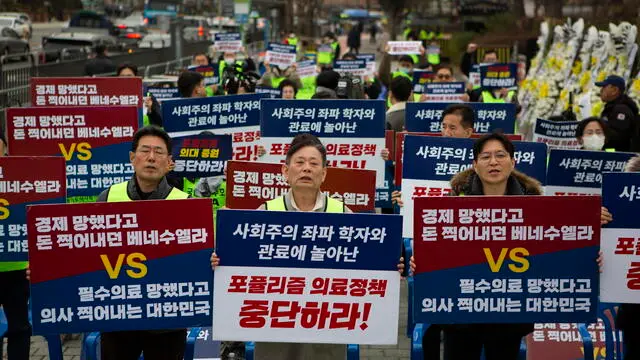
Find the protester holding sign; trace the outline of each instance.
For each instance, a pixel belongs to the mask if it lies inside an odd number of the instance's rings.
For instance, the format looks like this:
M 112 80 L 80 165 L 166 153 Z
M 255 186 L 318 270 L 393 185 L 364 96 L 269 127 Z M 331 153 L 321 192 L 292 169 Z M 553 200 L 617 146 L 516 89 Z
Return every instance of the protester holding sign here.
M 289 79 L 286 79 L 281 82 L 279 86 L 279 90 L 280 90 L 282 99 L 291 100 L 295 99 L 299 88 L 297 86 L 295 82 Z
M 130 159 L 135 171 L 134 176 L 127 182 L 114 185 L 100 194 L 97 201 L 102 202 L 116 202 L 146 200 L 177 199 L 186 199 L 190 195 L 169 185 L 164 175 L 169 171 L 172 147 L 171 140 L 168 134 L 158 127 L 150 126 L 141 129 L 134 134 Z M 186 341 L 186 329 L 173 329 L 162 331 L 132 331 L 104 332 L 101 336 L 101 359 L 106 360 L 117 360 L 137 358 L 143 351 L 147 360 L 174 360 L 183 358 Z
M 264 86 L 274 88 L 278 88 L 281 82 L 287 79 L 293 82 L 298 89 L 302 88 L 302 83 L 297 73 L 297 65 L 292 63 L 292 65 L 282 69 L 281 67 L 275 65 L 271 65 L 268 61 L 265 61 L 264 64 L 266 71 L 258 83 L 259 86 Z
M 292 189 L 284 195 L 264 203 L 259 209 L 273 211 L 314 212 L 339 213 L 348 213 L 352 211 L 340 201 L 333 199 L 322 192 L 320 188 L 327 174 L 327 151 L 318 138 L 308 133 L 301 133 L 294 138 L 287 152 L 285 163 L 282 167 L 283 174 Z M 330 360 L 346 358 L 346 346 L 338 344 L 307 344 L 285 343 L 257 343 L 255 351 L 257 360 L 271 359 L 288 360 Z M 214 252 L 211 257 L 212 269 L 218 266 L 221 260 Z M 398 264 L 398 269 L 401 273 L 405 270 L 402 257 Z

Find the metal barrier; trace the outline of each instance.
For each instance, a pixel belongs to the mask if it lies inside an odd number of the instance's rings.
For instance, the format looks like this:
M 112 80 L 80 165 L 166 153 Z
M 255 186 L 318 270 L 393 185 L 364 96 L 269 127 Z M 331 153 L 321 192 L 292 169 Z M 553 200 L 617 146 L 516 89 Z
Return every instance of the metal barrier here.
M 144 70 L 144 79 L 155 75 L 163 75 L 178 72 L 184 69 L 191 64 L 191 57 L 184 57 L 177 60 L 169 61 L 162 63 L 148 65 Z

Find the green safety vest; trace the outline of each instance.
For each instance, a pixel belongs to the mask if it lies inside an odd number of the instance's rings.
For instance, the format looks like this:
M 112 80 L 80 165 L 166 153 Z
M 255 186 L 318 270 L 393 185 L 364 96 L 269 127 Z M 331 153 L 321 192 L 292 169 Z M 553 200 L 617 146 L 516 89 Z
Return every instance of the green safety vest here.
M 298 38 L 296 37 L 292 38 L 288 38 L 287 40 L 289 46 L 290 45 L 297 46 L 298 42 Z
M 437 65 L 440 64 L 440 55 L 438 54 L 428 54 L 427 57 L 428 63 L 433 65 Z
M 271 79 L 271 87 L 275 89 L 277 89 L 282 81 L 285 80 L 285 77 L 276 77 L 272 76 Z
M 109 190 L 107 198 L 107 202 L 119 202 L 134 201 L 128 196 L 127 189 L 128 182 L 125 182 L 113 185 L 112 185 Z M 190 195 L 176 188 L 172 188 L 171 192 L 168 195 L 165 199 L 168 200 L 187 199 Z
M 419 34 L 419 39 L 422 40 L 427 40 L 428 38 L 427 32 L 425 30 L 421 30 Z
M 332 42 L 330 45 L 332 51 L 331 53 L 324 51 L 319 51 L 317 54 L 317 63 L 320 64 L 332 64 L 334 60 L 337 47 L 339 43 L 337 42 Z
M 210 86 L 207 86 L 205 87 L 206 97 L 211 97 L 215 96 L 215 94 L 213 90 Z
M 412 29 L 408 28 L 404 30 L 403 35 L 406 41 L 407 39 L 408 41 L 408 36 L 411 32 L 411 30 Z
M 199 179 L 195 178 L 193 182 L 188 179 L 189 178 L 183 177 L 183 184 L 182 191 L 190 195 L 190 196 L 194 196 L 194 193 L 196 185 Z
M 419 60 L 420 62 L 418 55 L 414 54 L 412 54 L 408 55 L 412 58 L 414 65 L 419 65 Z
M 302 85 L 303 85 L 301 89 L 299 89 L 296 95 L 296 99 L 311 99 L 311 97 L 315 94 L 316 88 L 315 77 L 307 77 L 301 79 Z
M 219 83 L 222 83 L 223 72 L 227 65 L 225 61 L 224 60 L 220 60 L 219 65 L 219 75 L 218 73 L 219 79 Z M 242 61 L 238 60 L 236 60 L 235 63 L 238 64 L 242 64 Z M 214 94 L 210 95 L 207 92 L 207 96 L 214 96 L 212 95 Z M 209 87 L 206 88 L 209 89 Z
M 329 213 L 345 213 L 345 208 L 344 203 L 340 201 L 327 196 L 327 203 L 326 201 L 324 212 Z M 275 199 L 270 200 L 265 203 L 265 209 L 271 211 L 287 211 L 284 196 L 281 196 Z
M 507 93 L 507 95 L 506 99 L 499 99 L 494 97 L 491 91 L 482 91 L 482 97 L 483 103 L 507 103 L 507 99 L 510 102 L 513 98 L 515 95 L 515 91 L 512 90 Z

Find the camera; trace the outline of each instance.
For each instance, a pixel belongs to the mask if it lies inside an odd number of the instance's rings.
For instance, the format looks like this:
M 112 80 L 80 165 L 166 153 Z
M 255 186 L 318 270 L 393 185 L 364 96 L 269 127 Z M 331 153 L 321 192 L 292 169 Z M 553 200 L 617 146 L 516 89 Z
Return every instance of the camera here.
M 340 76 L 336 90 L 337 97 L 343 99 L 364 99 L 364 88 L 362 80 L 360 78 L 349 73 L 345 73 Z
M 242 61 L 226 66 L 222 75 L 222 84 L 225 91 L 229 94 L 237 94 L 241 87 L 245 89 L 246 93 L 251 93 L 255 92 L 256 85 L 260 77 L 257 73 L 249 70 L 249 66 L 246 61 Z

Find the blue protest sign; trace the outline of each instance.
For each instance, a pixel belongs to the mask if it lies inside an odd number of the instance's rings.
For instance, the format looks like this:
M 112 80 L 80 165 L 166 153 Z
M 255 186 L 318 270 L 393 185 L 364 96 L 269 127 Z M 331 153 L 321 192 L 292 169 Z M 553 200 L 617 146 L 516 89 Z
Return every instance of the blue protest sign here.
M 545 195 L 574 195 L 601 194 L 602 172 L 622 172 L 627 161 L 635 155 L 631 153 L 616 152 L 552 149 L 549 156 L 547 175 L 547 186 L 545 189 Z
M 481 83 L 481 88 L 488 90 L 507 88 L 513 88 L 517 87 L 517 64 L 513 63 L 497 63 L 495 64 L 484 64 L 479 67 Z
M 260 86 L 256 86 L 255 91 L 255 93 L 263 94 L 267 94 L 269 98 L 273 99 L 277 99 L 282 97 L 281 91 L 279 88 L 275 88 Z
M 201 328 L 197 336 L 194 348 L 194 360 L 217 360 L 221 358 L 221 342 L 211 340 L 211 327 L 207 327 L 205 328 Z
M 269 43 L 266 54 L 265 59 L 271 66 L 277 66 L 281 68 L 286 68 L 290 66 L 295 63 L 296 57 L 296 47 L 292 45 L 288 45 L 275 43 Z
M 601 301 L 605 302 L 639 303 L 637 294 L 640 289 L 640 278 L 638 270 L 639 266 L 637 259 L 640 254 L 639 227 L 637 217 L 640 206 L 640 173 L 603 173 L 603 205 L 613 214 L 613 220 L 602 228 L 601 247 L 604 258 L 604 264 L 601 276 Z
M 458 196 L 450 197 L 416 199 L 414 217 L 414 236 L 416 269 L 414 277 L 413 321 L 434 324 L 579 322 L 589 323 L 595 321 L 598 305 L 599 275 L 596 260 L 600 235 L 600 199 L 595 197 L 499 196 Z
M 233 152 L 232 147 L 232 135 L 225 135 L 202 134 L 173 138 L 173 158 L 175 165 L 173 172 L 184 177 L 193 178 L 208 177 L 222 175 L 227 161 L 231 160 Z
M 465 82 L 440 82 L 438 83 L 428 83 L 424 85 L 423 93 L 426 94 L 426 102 L 463 102 L 465 94 Z
M 160 100 L 175 98 L 179 98 L 180 96 L 179 91 L 177 87 L 171 87 L 149 86 L 144 86 L 144 93 L 147 97 L 149 94 L 155 98 L 155 99 Z
M 390 310 L 398 307 L 400 278 L 397 268 L 401 247 L 401 219 L 396 215 L 319 213 L 268 211 L 218 210 L 216 251 L 222 261 L 214 273 L 214 290 L 213 339 L 225 338 L 236 341 L 244 340 L 331 343 L 387 344 L 397 342 L 397 311 Z M 288 309 L 287 319 L 268 320 L 269 311 L 257 313 L 249 309 L 263 306 L 274 311 Z M 314 308 L 321 309 L 328 314 L 327 321 L 304 316 Z M 344 315 L 339 315 L 338 309 L 345 309 Z M 363 286 L 357 288 L 355 278 Z M 327 296 L 332 298 L 331 303 L 327 302 Z
M 210 85 L 219 84 L 220 80 L 219 68 L 217 63 L 209 65 L 197 66 L 189 66 L 187 70 L 201 73 L 204 77 L 204 85 Z
M 416 94 L 421 94 L 425 92 L 426 84 L 431 83 L 435 77 L 435 73 L 433 71 L 419 70 L 414 70 L 413 75 L 413 92 Z
M 276 163 L 283 162 L 292 138 L 301 133 L 311 133 L 319 137 L 327 149 L 328 166 L 362 169 L 376 170 L 376 185 L 381 187 L 384 183 L 385 162 L 380 155 L 385 146 L 385 115 L 384 102 L 379 100 L 345 100 L 329 102 L 322 100 L 282 100 L 264 99 L 262 105 L 260 127 L 262 144 L 266 151 L 262 161 Z
M 392 208 L 393 206 L 391 199 L 392 190 L 393 184 L 393 177 L 394 173 L 392 164 L 387 164 L 385 171 L 385 178 L 383 187 L 376 188 L 375 199 L 375 207 L 386 209 Z
M 576 137 L 576 132 L 579 122 L 577 121 L 562 121 L 562 122 L 546 120 L 538 118 L 535 123 L 533 138 L 533 142 L 545 143 L 550 149 L 579 149 L 581 146 Z
M 501 131 L 506 134 L 510 134 L 514 133 L 516 117 L 515 109 L 515 104 L 509 103 L 465 103 L 473 109 L 476 115 L 476 120 L 474 123 L 474 129 L 476 133 L 488 133 L 496 131 Z M 408 132 L 441 132 L 442 122 L 442 113 L 450 103 L 407 102 L 405 113 L 405 126 Z
M 438 197 L 447 196 L 451 190 L 450 182 L 453 176 L 459 173 L 472 168 L 474 139 L 465 139 L 425 136 L 408 135 L 405 139 L 404 146 L 402 181 L 402 200 L 404 204 L 401 210 L 403 217 L 403 237 L 412 237 L 413 223 L 412 225 L 413 203 L 415 198 L 424 197 Z M 546 180 L 546 145 L 527 142 L 514 141 L 516 169 L 544 184 Z

